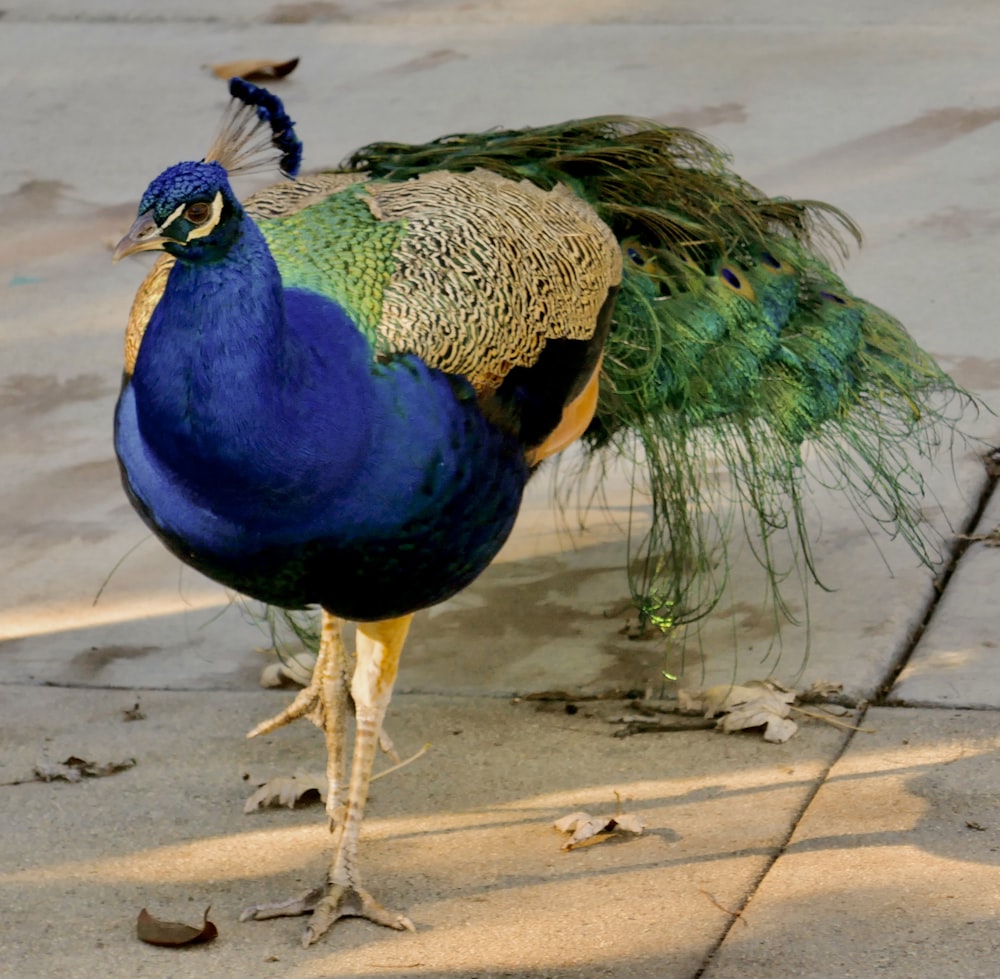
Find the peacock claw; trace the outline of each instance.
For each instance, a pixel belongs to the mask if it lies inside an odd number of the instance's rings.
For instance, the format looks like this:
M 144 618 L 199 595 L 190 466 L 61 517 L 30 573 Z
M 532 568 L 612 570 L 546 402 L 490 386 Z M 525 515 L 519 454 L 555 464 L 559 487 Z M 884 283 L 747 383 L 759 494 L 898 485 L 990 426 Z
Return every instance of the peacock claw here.
M 303 932 L 302 943 L 305 948 L 321 938 L 338 919 L 345 917 L 363 917 L 376 924 L 397 930 L 417 931 L 409 917 L 384 909 L 365 889 L 352 885 L 340 885 L 330 884 L 325 895 L 314 908 L 312 920 Z
M 323 710 L 316 684 L 300 690 L 292 702 L 276 715 L 256 725 L 246 736 L 249 739 L 265 734 L 269 734 L 304 717 L 308 717 L 318 727 L 323 728 Z M 380 729 L 378 738 L 381 750 L 395 764 L 401 764 L 401 757 L 395 747 L 393 741 L 386 731 Z
M 290 898 L 283 901 L 261 903 L 245 908 L 240 915 L 240 921 L 263 920 L 280 917 L 297 916 L 312 913 L 323 898 L 327 889 L 323 886 L 318 886 L 296 897 Z
M 241 921 L 266 920 L 271 918 L 312 914 L 312 920 L 303 932 L 302 943 L 305 948 L 321 939 L 337 920 L 346 917 L 362 917 L 376 924 L 398 930 L 417 931 L 409 917 L 385 909 L 364 889 L 355 885 L 326 884 L 312 889 L 297 897 L 274 903 L 264 903 L 245 908 L 240 917 Z
M 317 687 L 315 682 L 299 691 L 292 703 L 276 715 L 258 724 L 245 735 L 248 739 L 273 732 L 303 717 L 309 717 L 319 728 L 323 726 L 323 715 Z

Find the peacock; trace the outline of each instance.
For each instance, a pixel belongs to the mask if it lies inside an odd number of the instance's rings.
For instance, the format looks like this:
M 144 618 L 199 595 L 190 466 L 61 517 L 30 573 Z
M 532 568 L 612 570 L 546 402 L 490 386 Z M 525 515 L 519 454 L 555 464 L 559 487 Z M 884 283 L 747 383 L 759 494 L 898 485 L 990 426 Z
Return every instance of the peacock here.
M 708 452 L 725 460 L 769 574 L 768 540 L 782 528 L 808 552 L 802 505 L 803 445 L 814 442 L 857 505 L 927 558 L 927 542 L 913 514 L 920 495 L 909 456 L 928 452 L 953 419 L 943 407 L 963 393 L 890 314 L 851 294 L 822 255 L 859 232 L 845 215 L 826 203 L 768 197 L 732 172 L 727 157 L 699 134 L 632 117 L 598 117 L 538 128 L 452 135 L 421 145 L 375 142 L 333 169 L 298 177 L 303 148 L 278 97 L 235 77 L 226 117 L 205 159 L 170 166 L 149 185 L 115 259 L 148 249 L 164 252 L 138 291 L 126 332 L 124 380 L 115 414 L 115 445 L 126 493 L 143 520 L 178 558 L 239 593 L 281 609 L 321 608 L 321 639 L 312 680 L 287 709 L 253 731 L 258 734 L 307 715 L 325 732 L 334 855 L 324 882 L 304 895 L 247 908 L 245 919 L 312 913 L 302 941 L 315 942 L 342 916 L 361 916 L 394 929 L 413 929 L 410 919 L 381 905 L 361 881 L 357 846 L 374 758 L 412 614 L 458 593 L 486 568 L 511 532 L 527 482 L 543 461 L 578 441 L 590 458 L 627 455 L 653 501 L 644 561 L 630 562 L 634 600 L 647 620 L 666 629 L 701 617 L 718 601 L 720 562 L 708 559 L 714 522 L 705 487 Z M 229 178 L 273 166 L 287 178 L 239 202 Z M 358 623 L 353 673 L 340 629 L 345 619 Z M 349 765 L 347 728 L 352 710 L 356 732 Z

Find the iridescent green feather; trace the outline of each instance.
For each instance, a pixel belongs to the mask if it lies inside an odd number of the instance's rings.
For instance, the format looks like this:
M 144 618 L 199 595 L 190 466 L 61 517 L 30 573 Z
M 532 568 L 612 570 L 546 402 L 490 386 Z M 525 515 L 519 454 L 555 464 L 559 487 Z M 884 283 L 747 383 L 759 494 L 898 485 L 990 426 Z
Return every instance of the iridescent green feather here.
M 756 555 L 767 571 L 780 609 L 779 583 L 788 574 L 802 573 L 797 560 L 815 577 L 804 523 L 802 442 L 817 444 L 822 478 L 835 484 L 890 534 L 901 534 L 927 563 L 934 559 L 918 521 L 922 484 L 910 456 L 930 452 L 949 396 L 962 393 L 891 315 L 849 294 L 819 249 L 844 253 L 843 233 L 860 240 L 858 229 L 843 213 L 824 203 L 769 198 L 730 171 L 727 157 L 696 133 L 629 118 L 605 117 L 536 129 L 449 136 L 424 145 L 376 143 L 356 152 L 342 167 L 385 180 L 403 180 L 436 170 L 488 169 L 511 179 L 527 179 L 544 188 L 565 183 L 593 207 L 622 243 L 625 274 L 606 351 L 599 408 L 585 441 L 597 457 L 602 449 L 632 457 L 652 497 L 652 524 L 638 561 L 632 562 L 634 599 L 648 618 L 665 628 L 696 620 L 714 607 L 725 583 L 728 524 L 722 526 L 710 472 L 725 464 Z M 778 566 L 772 545 L 778 533 L 788 534 L 800 546 L 790 567 Z
M 372 341 L 376 340 L 375 328 L 382 316 L 382 297 L 391 272 L 393 253 L 406 228 L 403 222 L 377 221 L 364 197 L 363 185 L 353 185 L 307 208 L 263 221 L 259 225 L 280 268 L 285 286 L 305 288 L 326 296 L 340 304 Z M 330 242 L 332 247 L 317 250 L 312 244 L 318 239 Z

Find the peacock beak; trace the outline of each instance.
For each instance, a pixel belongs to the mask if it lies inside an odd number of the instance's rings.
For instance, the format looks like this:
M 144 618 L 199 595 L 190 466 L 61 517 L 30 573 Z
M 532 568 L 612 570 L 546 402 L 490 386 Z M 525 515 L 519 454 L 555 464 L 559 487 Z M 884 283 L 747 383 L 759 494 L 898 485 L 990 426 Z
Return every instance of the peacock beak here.
M 161 234 L 160 228 L 154 219 L 151 210 L 139 215 L 127 233 L 116 246 L 111 261 L 116 262 L 124 257 L 141 251 L 152 250 L 160 250 L 167 239 Z

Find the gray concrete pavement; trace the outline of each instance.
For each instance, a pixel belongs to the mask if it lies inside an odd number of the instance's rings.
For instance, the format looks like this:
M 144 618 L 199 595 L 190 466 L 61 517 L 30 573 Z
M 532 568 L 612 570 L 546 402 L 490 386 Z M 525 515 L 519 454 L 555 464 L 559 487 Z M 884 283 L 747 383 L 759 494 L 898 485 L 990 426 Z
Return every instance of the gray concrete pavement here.
M 996 610 L 1000 583 L 1000 494 L 995 493 L 970 536 L 974 538 L 963 558 L 927 630 L 892 690 L 892 702 L 910 705 L 1000 709 L 1000 616 Z
M 415 937 L 348 921 L 312 950 L 298 948 L 299 921 L 238 925 L 242 904 L 310 885 L 324 872 L 326 833 L 320 808 L 241 815 L 245 777 L 321 767 L 321 739 L 306 727 L 248 743 L 241 735 L 290 695 L 257 688 L 265 637 L 220 588 L 181 568 L 146 533 L 121 494 L 109 439 L 125 316 L 143 264 L 110 265 L 108 244 L 128 226 L 141 190 L 165 165 L 203 152 L 226 96 L 201 66 L 238 57 L 301 55 L 301 67 L 280 88 L 306 144 L 307 165 L 330 163 L 372 138 L 422 139 L 466 128 L 539 123 L 612 111 L 647 115 L 701 128 L 733 151 L 739 171 L 772 193 L 829 198 L 863 224 L 868 246 L 844 268 L 853 289 L 894 311 L 955 376 L 995 409 L 1000 407 L 1000 356 L 994 299 L 1000 188 L 1000 13 L 974 0 L 803 5 L 784 0 L 757 3 L 431 3 L 245 4 L 14 0 L 0 19 L 0 133 L 0 784 L 0 976 L 702 976 L 985 976 L 995 974 L 997 745 L 996 586 L 1000 549 L 972 542 L 938 603 L 931 576 L 898 541 L 876 546 L 838 499 L 816 491 L 816 557 L 830 592 L 811 591 L 809 656 L 804 628 L 785 627 L 778 644 L 749 555 L 738 557 L 727 602 L 683 650 L 626 636 L 622 473 L 613 479 L 610 512 L 552 514 L 548 482 L 538 479 L 513 537 L 496 565 L 466 593 L 419 618 L 404 658 L 390 729 L 404 755 L 430 740 L 430 754 L 376 785 L 362 856 L 374 891 L 417 922 Z M 550 688 L 590 694 L 632 688 L 666 692 L 660 674 L 681 668 L 688 685 L 764 676 L 839 681 L 854 700 L 888 696 L 853 735 L 811 722 L 784 746 L 705 731 L 611 738 L 615 702 L 581 701 L 578 714 L 509 697 Z M 988 482 L 973 441 L 927 465 L 927 517 L 950 549 L 955 529 L 987 535 L 1000 521 L 996 498 L 971 527 Z M 579 807 L 613 811 L 616 792 L 649 823 L 645 837 L 563 854 L 551 819 Z M 222 938 L 180 954 L 139 945 L 131 930 L 139 908 L 194 921 L 209 903 Z M 68 757 L 137 761 L 128 772 L 75 785 L 26 781 L 35 765 Z M 967 426 L 988 445 L 1000 443 L 1000 422 L 986 411 Z M 146 719 L 123 720 L 138 698 Z
M 142 692 L 143 721 L 124 723 L 121 710 L 134 706 L 131 692 L 40 689 L 11 703 L 2 720 L 4 744 L 19 742 L 4 754 L 3 777 L 24 773 L 43 755 L 57 762 L 71 752 L 89 758 L 139 760 L 130 772 L 78 785 L 30 784 L 3 790 L 12 799 L 0 861 L 0 898 L 6 911 L 0 976 L 99 976 L 106 957 L 115 976 L 265 976 L 488 975 L 619 976 L 693 975 L 718 939 L 730 908 L 737 908 L 787 836 L 790 814 L 801 810 L 846 735 L 824 725 L 783 746 L 698 733 L 622 740 L 611 737 L 605 710 L 569 715 L 491 698 L 401 696 L 393 706 L 387 727 L 403 753 L 430 740 L 429 754 L 375 786 L 364 841 L 365 872 L 382 901 L 405 909 L 419 929 L 416 935 L 390 933 L 364 922 L 346 922 L 322 944 L 304 952 L 297 944 L 302 920 L 238 924 L 238 913 L 250 901 L 282 897 L 312 886 L 325 873 L 326 831 L 321 808 L 242 815 L 246 773 L 262 777 L 323 765 L 321 741 L 311 729 L 288 730 L 260 743 L 242 741 L 242 733 L 282 701 L 282 694 Z M 564 854 L 552 820 L 578 809 L 615 813 L 616 793 L 650 825 L 643 837 Z M 216 945 L 180 953 L 139 945 L 132 924 L 142 906 L 164 917 L 199 917 L 209 903 L 222 935 Z
M 732 979 L 749 975 L 784 977 L 954 976 L 987 978 L 994 975 L 1000 900 L 1000 830 L 995 819 L 1000 755 L 995 713 L 948 710 L 871 709 L 864 720 L 875 732 L 855 738 L 843 757 L 832 768 L 780 857 L 762 882 L 705 973 L 706 979 Z

